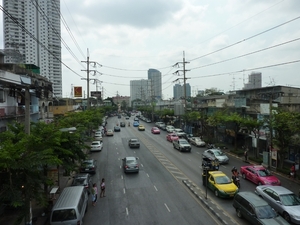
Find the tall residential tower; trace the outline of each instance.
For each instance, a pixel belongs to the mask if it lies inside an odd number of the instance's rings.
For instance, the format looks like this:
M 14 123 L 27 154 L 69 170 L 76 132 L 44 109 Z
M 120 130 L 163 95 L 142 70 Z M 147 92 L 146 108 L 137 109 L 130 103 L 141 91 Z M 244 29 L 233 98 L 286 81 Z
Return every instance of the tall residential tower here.
M 5 58 L 5 63 L 32 64 L 40 68 L 40 75 L 41 75 L 49 79 L 49 81 L 53 83 L 53 92 L 55 97 L 62 97 L 62 83 L 61 60 L 61 46 L 60 11 L 60 0 L 37 0 L 33 1 L 25 0 L 3 0 L 3 6 L 8 15 L 4 13 L 3 27 L 4 29 L 4 49 L 8 51 L 14 51 L 20 53 L 21 57 L 14 57 L 14 55 L 7 55 Z
M 157 99 L 162 99 L 162 81 L 161 72 L 155 69 L 149 69 L 148 72 L 148 79 L 151 80 L 151 97 Z

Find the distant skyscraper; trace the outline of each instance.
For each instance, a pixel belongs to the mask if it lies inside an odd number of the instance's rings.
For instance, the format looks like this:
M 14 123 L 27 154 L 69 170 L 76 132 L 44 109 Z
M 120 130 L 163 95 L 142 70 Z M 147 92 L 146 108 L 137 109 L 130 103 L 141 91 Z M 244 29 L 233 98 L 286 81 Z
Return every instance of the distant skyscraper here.
M 150 88 L 151 90 L 151 80 L 146 80 L 142 79 L 144 80 L 131 80 L 130 83 L 130 106 L 132 102 L 132 101 L 138 99 L 139 99 L 146 102 L 147 101 L 151 99 Z
M 178 99 L 183 98 L 185 97 L 184 94 L 184 85 L 176 84 L 173 87 L 173 91 L 174 99 Z M 186 97 L 192 97 L 191 96 L 191 87 L 189 83 L 186 83 Z
M 62 97 L 62 84 L 61 59 L 61 45 L 60 12 L 60 0 L 37 0 L 33 1 L 25 0 L 3 0 L 4 9 L 18 22 L 13 21 L 11 18 L 4 13 L 4 46 L 5 50 L 13 50 L 20 53 L 22 57 L 15 57 L 12 55 L 5 56 L 5 63 L 16 63 L 33 64 L 40 68 L 40 75 L 44 76 L 50 80 L 53 84 L 53 92 L 56 97 Z M 30 34 L 26 33 L 21 27 L 24 27 Z
M 148 80 L 149 78 L 152 82 L 151 91 L 151 96 L 157 99 L 162 99 L 162 81 L 161 72 L 155 69 L 149 69 L 148 72 Z
M 262 76 L 261 72 L 252 72 L 248 77 L 248 83 L 244 84 L 244 88 L 242 89 L 250 89 L 261 88 L 262 86 Z

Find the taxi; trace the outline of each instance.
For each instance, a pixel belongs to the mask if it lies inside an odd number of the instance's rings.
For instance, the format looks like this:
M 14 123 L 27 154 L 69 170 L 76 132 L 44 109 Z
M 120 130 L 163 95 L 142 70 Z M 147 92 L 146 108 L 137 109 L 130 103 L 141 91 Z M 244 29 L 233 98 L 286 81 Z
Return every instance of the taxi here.
M 139 131 L 145 131 L 145 129 L 144 125 L 139 125 L 138 128 Z
M 208 185 L 207 187 L 213 191 L 215 195 L 215 196 L 225 198 L 231 198 L 235 196 L 235 194 L 237 194 L 239 190 L 238 188 L 228 176 L 221 171 L 208 171 Z

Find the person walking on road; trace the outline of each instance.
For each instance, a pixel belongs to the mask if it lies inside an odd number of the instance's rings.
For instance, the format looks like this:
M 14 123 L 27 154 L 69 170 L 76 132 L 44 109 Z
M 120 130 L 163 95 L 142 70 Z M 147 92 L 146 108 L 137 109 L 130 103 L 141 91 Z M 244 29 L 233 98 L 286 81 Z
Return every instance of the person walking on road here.
M 295 163 L 293 163 L 290 169 L 290 176 L 288 177 L 295 179 L 296 175 Z
M 105 194 L 105 180 L 103 177 L 100 185 L 101 190 L 100 194 L 100 198 L 105 197 L 106 197 Z
M 92 204 L 94 207 L 97 201 L 97 196 L 98 192 L 96 183 L 93 184 L 92 193 Z
M 245 161 L 246 162 L 248 162 L 248 149 L 247 147 L 244 153 Z

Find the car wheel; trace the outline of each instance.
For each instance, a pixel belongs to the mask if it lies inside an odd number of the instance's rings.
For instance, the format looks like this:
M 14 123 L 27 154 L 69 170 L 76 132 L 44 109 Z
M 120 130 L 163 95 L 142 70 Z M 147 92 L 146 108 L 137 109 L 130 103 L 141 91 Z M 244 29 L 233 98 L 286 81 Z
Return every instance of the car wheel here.
M 260 182 L 258 182 L 258 186 L 261 186 L 263 184 Z
M 236 213 L 239 218 L 242 218 L 242 215 L 240 209 L 236 209 Z
M 288 213 L 286 212 L 284 212 L 283 215 L 284 219 L 289 222 L 291 222 L 290 219 L 290 217 Z
M 214 192 L 215 196 L 218 197 L 219 195 L 217 188 Z
M 246 179 L 246 174 L 244 172 L 242 175 L 243 179 Z

